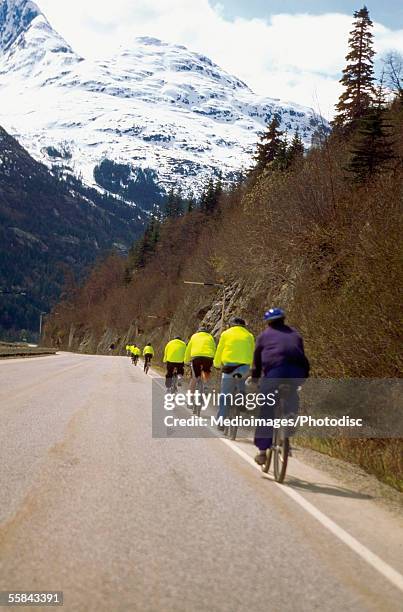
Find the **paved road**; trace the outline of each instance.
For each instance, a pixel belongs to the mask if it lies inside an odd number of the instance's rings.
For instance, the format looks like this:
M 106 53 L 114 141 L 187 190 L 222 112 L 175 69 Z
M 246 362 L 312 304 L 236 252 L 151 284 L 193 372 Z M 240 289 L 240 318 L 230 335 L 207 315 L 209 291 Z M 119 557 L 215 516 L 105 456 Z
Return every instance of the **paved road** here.
M 151 380 L 124 358 L 65 355 L 0 363 L 0 481 L 0 590 L 64 590 L 65 611 L 214 612 L 267 611 L 403 611 L 403 594 L 398 585 L 403 569 L 403 522 L 377 507 L 372 500 L 340 486 L 325 475 L 293 458 L 290 468 L 290 485 L 282 488 L 260 474 L 248 461 L 254 450 L 250 443 L 224 443 L 218 439 L 151 439 Z M 347 532 L 358 546 L 358 550 L 341 536 Z

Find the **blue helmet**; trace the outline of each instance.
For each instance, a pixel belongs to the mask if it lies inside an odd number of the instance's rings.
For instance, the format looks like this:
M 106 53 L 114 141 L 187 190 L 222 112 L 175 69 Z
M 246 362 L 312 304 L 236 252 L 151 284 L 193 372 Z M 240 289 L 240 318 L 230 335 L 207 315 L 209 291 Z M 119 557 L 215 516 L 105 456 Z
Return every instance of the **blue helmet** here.
M 272 321 L 285 318 L 285 311 L 280 308 L 272 308 L 265 312 L 264 316 L 264 320 L 267 321 Z

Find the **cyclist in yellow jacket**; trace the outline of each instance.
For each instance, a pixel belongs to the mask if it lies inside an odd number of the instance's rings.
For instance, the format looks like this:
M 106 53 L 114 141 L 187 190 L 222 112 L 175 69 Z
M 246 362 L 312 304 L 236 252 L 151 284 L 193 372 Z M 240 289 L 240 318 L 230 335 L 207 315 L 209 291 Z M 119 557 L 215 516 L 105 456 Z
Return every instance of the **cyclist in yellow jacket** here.
M 131 345 L 131 350 L 132 362 L 136 365 L 141 354 L 141 350 L 135 345 Z
M 222 369 L 220 404 L 218 412 L 218 417 L 227 417 L 227 409 L 226 398 L 230 397 L 236 386 L 241 394 L 245 392 L 245 381 L 252 365 L 255 346 L 255 339 L 252 333 L 247 330 L 245 321 L 239 317 L 233 317 L 230 322 L 230 327 L 221 334 L 214 360 L 214 367 Z M 225 428 L 220 425 L 218 428 L 221 430 Z
M 152 358 L 154 355 L 154 350 L 150 342 L 148 342 L 144 348 L 143 350 L 144 364 L 144 370 L 146 370 L 147 366 L 150 365 Z
M 165 347 L 163 361 L 166 365 L 167 369 L 166 374 L 166 380 L 165 384 L 167 389 L 171 388 L 173 374 L 176 368 L 178 379 L 178 386 L 180 386 L 180 380 L 184 374 L 184 360 L 186 349 L 186 343 L 178 336 L 173 339 L 174 340 L 169 341 Z
M 188 343 L 184 359 L 185 363 L 191 363 L 192 371 L 192 378 L 190 384 L 190 391 L 194 393 L 196 386 L 197 379 L 203 376 L 203 379 L 206 383 L 210 378 L 214 357 L 216 350 L 216 344 L 213 337 L 205 327 L 200 327 L 197 333 L 193 334 Z

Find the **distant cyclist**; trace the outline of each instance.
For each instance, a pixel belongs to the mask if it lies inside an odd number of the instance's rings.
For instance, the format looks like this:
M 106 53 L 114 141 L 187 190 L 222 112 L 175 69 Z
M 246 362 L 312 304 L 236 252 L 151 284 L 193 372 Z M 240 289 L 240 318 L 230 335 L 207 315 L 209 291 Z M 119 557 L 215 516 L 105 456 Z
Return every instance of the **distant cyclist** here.
M 131 356 L 131 345 L 128 344 L 127 343 L 125 347 L 126 353 L 127 356 Z
M 129 345 L 129 355 L 131 358 L 132 363 L 134 360 L 134 352 L 135 346 L 133 345 Z
M 255 345 L 255 340 L 253 334 L 246 329 L 246 322 L 240 317 L 233 317 L 230 322 L 230 327 L 221 334 L 214 360 L 214 367 L 222 369 L 220 404 L 217 416 L 225 418 L 227 414 L 227 407 L 225 397 L 234 392 L 236 387 L 243 394 L 245 390 L 245 381 L 250 371 L 252 364 Z M 225 428 L 222 426 L 218 426 L 220 430 Z
M 187 345 L 186 351 L 184 359 L 185 363 L 191 363 L 192 372 L 192 376 L 190 384 L 190 390 L 193 394 L 195 392 L 197 380 L 203 377 L 204 382 L 208 381 L 210 377 L 213 364 L 214 357 L 216 350 L 216 344 L 214 339 L 206 327 L 200 327 L 198 331 L 192 335 Z
M 135 345 L 132 345 L 131 348 L 132 361 L 134 365 L 137 365 L 139 357 L 140 357 L 141 353 L 141 352 L 140 348 Z
M 309 362 L 305 354 L 302 336 L 294 329 L 285 324 L 285 312 L 279 308 L 272 308 L 264 314 L 264 320 L 267 321 L 268 327 L 257 339 L 254 355 L 254 366 L 252 372 L 252 378 L 255 382 L 263 375 L 259 391 L 265 395 L 277 392 L 282 379 L 290 379 L 286 382 L 292 387 L 288 400 L 287 412 L 297 412 L 299 403 L 298 396 L 298 387 L 304 379 L 309 376 Z M 255 431 L 255 444 L 259 450 L 254 460 L 262 466 L 266 460 L 266 450 L 272 446 L 272 428 L 260 426 Z M 270 406 L 269 402 L 262 406 L 260 416 L 265 419 L 272 419 L 274 415 L 274 406 Z
M 178 336 L 173 339 L 174 340 L 169 341 L 165 347 L 163 362 L 166 363 L 166 379 L 165 384 L 167 389 L 170 389 L 172 383 L 172 379 L 175 369 L 178 377 L 178 385 L 180 385 L 180 380 L 184 373 L 184 361 L 186 349 L 186 343 Z
M 144 364 L 144 371 L 146 371 L 150 365 L 152 359 L 154 355 L 154 350 L 150 342 L 148 342 L 144 348 L 143 350 Z

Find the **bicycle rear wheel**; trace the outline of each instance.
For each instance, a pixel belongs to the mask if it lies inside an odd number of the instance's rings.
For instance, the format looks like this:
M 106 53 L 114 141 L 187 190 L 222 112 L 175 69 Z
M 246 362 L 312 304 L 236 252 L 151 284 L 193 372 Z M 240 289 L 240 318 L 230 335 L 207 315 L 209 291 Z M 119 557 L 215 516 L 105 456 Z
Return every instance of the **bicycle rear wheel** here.
M 238 406 L 232 406 L 230 410 L 230 417 L 231 421 L 229 427 L 229 432 L 228 432 L 230 440 L 235 441 L 237 436 L 238 429 L 238 425 L 234 424 L 233 420 L 240 415 L 240 410 Z
M 289 440 L 284 431 L 281 429 L 274 435 L 274 450 L 273 465 L 274 477 L 277 483 L 282 483 L 285 477 L 287 468 L 289 452 Z
M 201 395 L 202 394 L 204 393 L 204 383 L 202 379 L 203 378 L 197 379 L 196 390 L 199 391 Z M 194 405 L 193 408 L 193 415 L 200 417 L 201 413 L 201 404 L 199 403 L 198 405 Z
M 175 394 L 178 390 L 178 386 L 177 383 L 178 381 L 177 376 L 175 373 L 172 378 L 171 389 L 171 393 Z

